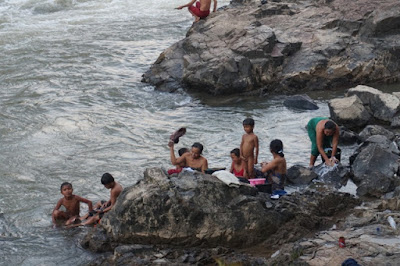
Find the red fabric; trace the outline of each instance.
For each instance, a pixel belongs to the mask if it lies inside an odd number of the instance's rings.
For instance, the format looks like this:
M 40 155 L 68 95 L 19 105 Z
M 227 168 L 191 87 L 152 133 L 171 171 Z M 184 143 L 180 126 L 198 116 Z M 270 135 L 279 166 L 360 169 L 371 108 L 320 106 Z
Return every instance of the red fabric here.
M 233 174 L 237 177 L 243 177 L 244 175 L 244 168 L 242 168 L 238 173 L 235 169 L 234 166 L 234 162 L 232 162 L 232 164 Z
M 201 18 L 204 18 L 208 16 L 210 12 L 209 10 L 205 11 L 201 11 L 200 8 L 200 2 L 196 2 L 196 6 L 190 6 L 189 9 L 192 13 Z
M 167 172 L 169 175 L 177 173 L 180 173 L 181 172 L 183 168 L 179 168 L 181 169 L 169 169 Z

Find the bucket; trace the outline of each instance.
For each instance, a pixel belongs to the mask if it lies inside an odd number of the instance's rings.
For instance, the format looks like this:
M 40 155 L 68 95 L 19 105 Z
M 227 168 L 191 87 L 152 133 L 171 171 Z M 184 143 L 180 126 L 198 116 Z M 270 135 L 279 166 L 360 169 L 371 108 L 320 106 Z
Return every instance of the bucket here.
M 324 150 L 325 154 L 329 157 L 327 158 L 331 158 L 332 150 L 332 148 L 325 148 Z M 339 162 L 341 159 L 341 149 L 339 148 L 337 148 L 337 151 L 335 155 L 335 157 Z M 321 155 L 322 162 L 324 163 L 325 161 L 323 157 Z

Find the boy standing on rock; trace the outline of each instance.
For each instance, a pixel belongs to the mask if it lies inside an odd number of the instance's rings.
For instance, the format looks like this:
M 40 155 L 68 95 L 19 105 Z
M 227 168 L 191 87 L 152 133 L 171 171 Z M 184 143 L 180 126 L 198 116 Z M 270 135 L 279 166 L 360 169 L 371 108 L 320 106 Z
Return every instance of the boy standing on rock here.
M 197 3 L 196 0 L 192 0 L 192 1 L 185 5 L 184 5 L 177 7 L 177 9 L 181 9 L 185 7 L 188 7 L 189 12 L 195 17 L 195 22 L 197 22 L 202 18 L 204 18 L 208 16 L 210 12 L 211 2 L 211 0 L 199 0 Z M 217 4 L 217 0 L 213 0 L 214 4 L 213 8 L 213 12 L 216 12 Z M 196 3 L 195 7 L 193 4 L 196 2 Z
M 254 178 L 254 165 L 257 164 L 259 151 L 259 146 L 258 137 L 253 133 L 255 123 L 252 118 L 246 118 L 243 122 L 243 127 L 246 134 L 243 135 L 240 147 L 241 158 L 245 161 L 245 173 L 248 173 L 245 177 L 249 179 Z

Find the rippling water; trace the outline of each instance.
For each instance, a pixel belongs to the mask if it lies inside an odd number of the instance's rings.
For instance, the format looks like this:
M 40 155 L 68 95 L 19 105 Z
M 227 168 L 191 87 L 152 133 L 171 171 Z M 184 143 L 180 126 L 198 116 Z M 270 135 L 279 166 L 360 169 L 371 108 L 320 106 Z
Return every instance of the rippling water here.
M 329 114 L 325 100 L 315 95 L 321 109 L 317 111 L 301 112 L 286 109 L 279 98 L 214 99 L 205 97 L 193 97 L 184 93 L 170 94 L 154 91 L 153 87 L 140 83 L 141 76 L 165 48 L 183 38 L 192 21 L 188 12 L 172 9 L 188 1 L 144 0 L 0 0 L 0 177 L 2 181 L 0 188 L 0 265 L 71 265 L 88 263 L 95 256 L 80 247 L 79 242 L 88 229 L 82 228 L 68 230 L 51 228 L 51 212 L 61 195 L 59 189 L 61 182 L 72 182 L 75 193 L 94 201 L 107 198 L 110 194 L 98 181 L 104 172 L 111 172 L 123 186 L 129 186 L 141 177 L 145 168 L 155 166 L 170 167 L 167 139 L 175 129 L 186 125 L 188 133 L 176 147 L 190 146 L 195 140 L 205 144 L 204 156 L 208 158 L 210 167 L 230 166 L 229 150 L 239 146 L 243 131 L 241 123 L 245 117 L 252 116 L 256 122 L 255 132 L 260 138 L 260 160 L 269 159 L 268 143 L 275 138 L 283 139 L 288 165 L 297 163 L 308 165 L 309 141 L 304 127 L 310 117 Z M 219 7 L 229 1 L 219 0 Z

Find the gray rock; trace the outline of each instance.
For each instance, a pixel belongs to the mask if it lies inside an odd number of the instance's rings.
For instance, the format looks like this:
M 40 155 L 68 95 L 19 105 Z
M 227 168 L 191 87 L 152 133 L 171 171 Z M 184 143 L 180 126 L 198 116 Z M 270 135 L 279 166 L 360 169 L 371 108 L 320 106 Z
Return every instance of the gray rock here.
M 350 97 L 340 98 L 334 99 L 329 102 L 329 106 L 330 114 L 331 118 L 339 124 L 351 129 L 356 129 L 360 128 L 364 126 L 368 123 L 371 118 L 370 114 L 364 106 L 361 100 L 355 95 Z
M 164 51 L 153 65 L 143 76 L 143 81 L 151 84 L 164 91 L 174 91 L 180 88 L 205 92 L 215 95 L 221 94 L 252 93 L 257 92 L 262 94 L 279 93 L 295 93 L 305 89 L 318 90 L 330 89 L 336 87 L 349 87 L 355 84 L 370 84 L 374 82 L 394 82 L 400 79 L 399 63 L 400 53 L 398 23 L 400 15 L 400 6 L 396 0 L 372 0 L 367 3 L 363 0 L 308 1 L 276 0 L 261 4 L 248 0 L 235 0 L 227 7 L 192 25 L 185 38 Z M 391 115 L 391 108 L 375 112 L 375 117 L 387 121 Z
M 368 125 L 359 133 L 359 137 L 360 141 L 364 142 L 365 141 L 370 137 L 374 135 L 381 135 L 386 136 L 389 140 L 393 140 L 395 136 L 395 134 L 381 126 L 377 125 Z
M 349 96 L 356 95 L 359 97 L 364 105 L 368 106 L 371 113 L 375 118 L 384 121 L 391 122 L 394 116 L 400 108 L 400 99 L 395 96 L 391 94 L 385 93 L 371 87 L 359 85 L 357 87 L 349 89 L 347 93 Z
M 379 197 L 384 194 L 393 190 L 398 179 L 397 175 L 399 166 L 398 161 L 400 157 L 381 148 L 379 144 L 373 143 L 362 149 L 355 159 L 352 165 L 353 180 L 357 186 L 358 184 L 357 194 L 363 196 L 365 195 Z
M 360 142 L 359 141 L 359 137 L 358 134 L 350 130 L 343 126 L 340 126 L 339 145 L 349 145 Z
M 293 95 L 295 96 L 290 96 L 284 100 L 283 105 L 289 108 L 292 108 L 302 110 L 315 110 L 320 109 L 308 95 Z
M 313 180 L 319 177 L 318 176 L 318 175 L 309 169 L 299 165 L 294 165 L 287 170 L 287 182 L 296 185 L 304 185 L 308 184 Z
M 82 243 L 84 247 L 90 248 L 95 247 L 91 242 L 102 238 L 102 243 L 108 243 L 108 247 L 112 247 L 119 243 L 126 245 L 133 244 L 152 244 L 185 247 L 192 247 L 200 244 L 204 247 L 224 246 L 229 247 L 245 247 L 266 241 L 273 241 L 277 240 L 276 234 L 283 225 L 289 222 L 286 233 L 291 232 L 283 241 L 290 241 L 305 233 L 304 226 L 310 230 L 314 230 L 324 224 L 324 220 L 331 216 L 353 207 L 358 201 L 347 194 L 332 192 L 317 193 L 313 192 L 297 193 L 283 196 L 277 201 L 271 201 L 268 194 L 243 194 L 239 188 L 228 186 L 213 176 L 196 173 L 181 173 L 178 177 L 168 179 L 161 169 L 152 168 L 146 170 L 144 178 L 136 185 L 126 188 L 119 197 L 114 208 L 105 214 L 96 230 L 87 235 Z M 140 246 L 128 246 L 115 251 L 124 261 L 131 252 L 146 251 L 146 247 Z M 240 187 L 247 187 L 253 191 L 258 191 L 249 185 L 245 184 Z M 299 220 L 308 220 L 308 224 L 298 224 Z M 133 251 L 128 252 L 131 247 Z M 164 257 L 170 259 L 169 255 Z

